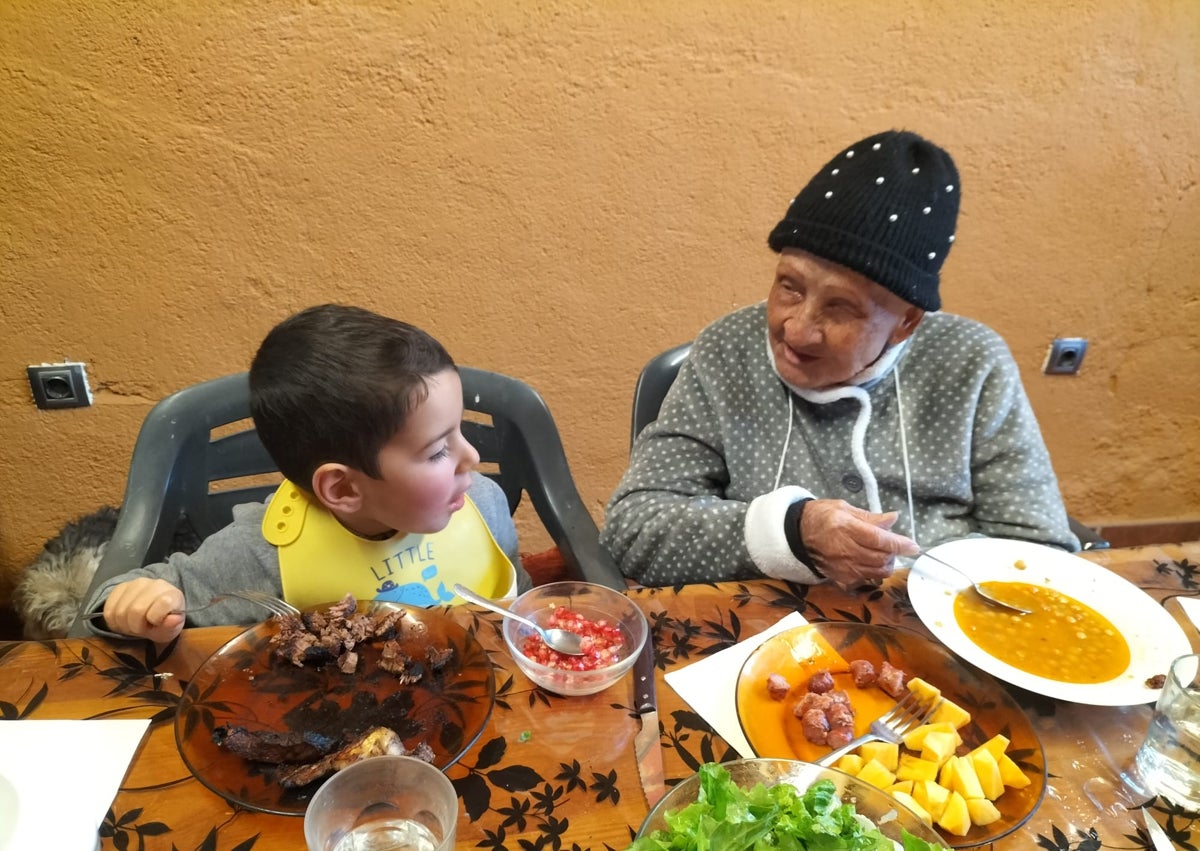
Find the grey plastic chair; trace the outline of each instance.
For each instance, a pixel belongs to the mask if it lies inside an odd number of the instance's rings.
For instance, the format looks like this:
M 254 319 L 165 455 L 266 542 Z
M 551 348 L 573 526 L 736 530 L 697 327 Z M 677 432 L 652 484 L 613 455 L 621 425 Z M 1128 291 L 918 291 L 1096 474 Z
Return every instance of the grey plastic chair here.
M 677 375 L 691 348 L 691 343 L 685 343 L 674 347 L 652 358 L 643 369 L 636 384 L 633 401 L 630 446 L 645 427 L 656 419 L 666 394 Z M 1111 544 L 1094 530 L 1068 515 L 1071 530 L 1079 539 L 1083 550 L 1108 549 Z
M 231 523 L 233 506 L 263 500 L 278 487 L 278 470 L 250 424 L 248 376 L 243 372 L 192 385 L 161 400 L 146 416 L 135 444 L 118 522 L 85 599 L 105 580 L 143 565 L 162 561 L 169 555 L 172 538 L 183 522 L 200 540 Z M 508 376 L 463 366 L 460 370 L 465 409 L 490 416 L 491 423 L 465 420 L 462 431 L 481 456 L 481 472 L 499 483 L 513 512 L 526 493 L 573 577 L 623 590 L 627 586 L 612 558 L 600 545 L 597 526 L 582 502 L 569 469 L 557 427 L 542 397 L 531 386 Z M 248 428 L 224 433 L 231 424 L 243 421 Z M 82 634 L 78 620 L 71 634 Z M 274 474 L 269 481 L 251 478 Z

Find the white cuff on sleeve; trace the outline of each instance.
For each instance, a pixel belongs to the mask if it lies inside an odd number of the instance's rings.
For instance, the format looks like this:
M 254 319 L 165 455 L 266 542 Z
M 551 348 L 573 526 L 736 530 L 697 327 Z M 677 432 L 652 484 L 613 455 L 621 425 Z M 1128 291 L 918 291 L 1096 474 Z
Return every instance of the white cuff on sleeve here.
M 809 567 L 795 557 L 788 543 L 784 526 L 785 515 L 790 506 L 800 500 L 814 498 L 813 494 L 798 486 L 786 486 L 755 498 L 749 505 L 746 516 L 744 533 L 749 554 L 756 567 L 766 575 L 770 577 L 803 584 L 816 584 L 822 580 L 811 571 Z

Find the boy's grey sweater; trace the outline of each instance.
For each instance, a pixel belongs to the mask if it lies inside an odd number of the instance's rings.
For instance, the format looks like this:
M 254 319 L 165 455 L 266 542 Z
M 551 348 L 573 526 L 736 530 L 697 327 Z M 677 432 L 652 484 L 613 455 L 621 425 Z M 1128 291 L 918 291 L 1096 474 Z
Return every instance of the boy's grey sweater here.
M 104 600 L 117 584 L 139 577 L 160 578 L 180 588 L 191 606 L 230 589 L 255 588 L 277 595 L 282 594 L 278 550 L 262 536 L 261 525 L 266 509 L 266 502 L 240 505 L 233 509 L 233 523 L 206 538 L 194 554 L 175 553 L 164 563 L 148 565 L 118 576 L 104 583 L 87 602 L 84 612 L 102 609 Z M 498 484 L 475 472 L 468 495 L 476 505 L 498 544 L 515 567 L 519 589 L 522 593 L 531 586 L 530 577 L 521 564 L 517 548 L 517 536 L 504 493 Z M 203 626 L 258 622 L 264 619 L 263 608 L 240 600 L 228 600 L 189 616 L 188 626 Z M 95 621 L 88 621 L 88 628 L 93 634 L 114 635 L 96 627 Z
M 792 393 L 776 374 L 766 341 L 765 304 L 757 304 L 718 319 L 698 336 L 656 420 L 638 438 L 628 469 L 608 505 L 602 540 L 627 575 L 649 586 L 760 577 L 764 573 L 751 554 L 759 549 L 746 520 L 751 501 L 796 485 L 818 498 L 837 498 L 868 509 L 865 487 L 852 458 L 852 429 L 862 406 L 853 398 L 818 405 Z M 1078 541 L 1070 530 L 1053 469 L 1014 361 L 1004 341 L 988 327 L 958 315 L 926 314 L 897 362 L 916 518 L 915 534 L 908 507 L 895 382 L 891 370 L 866 388 L 873 408 L 862 449 L 877 481 L 882 511 L 899 511 L 895 532 L 915 537 L 923 547 L 970 535 L 1016 538 L 1078 550 Z M 804 564 L 787 555 L 795 563 L 784 573 L 817 582 Z M 787 449 L 778 491 L 775 482 L 785 444 Z

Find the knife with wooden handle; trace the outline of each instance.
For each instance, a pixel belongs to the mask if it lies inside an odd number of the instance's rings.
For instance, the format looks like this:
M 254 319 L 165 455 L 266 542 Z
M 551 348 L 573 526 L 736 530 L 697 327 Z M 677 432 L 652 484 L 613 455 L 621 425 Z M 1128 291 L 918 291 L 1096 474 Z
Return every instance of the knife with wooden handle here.
M 633 668 L 635 691 L 634 707 L 640 718 L 641 725 L 634 740 L 639 776 L 648 807 L 652 809 L 666 792 L 655 687 L 655 653 L 652 634 L 647 639 Z

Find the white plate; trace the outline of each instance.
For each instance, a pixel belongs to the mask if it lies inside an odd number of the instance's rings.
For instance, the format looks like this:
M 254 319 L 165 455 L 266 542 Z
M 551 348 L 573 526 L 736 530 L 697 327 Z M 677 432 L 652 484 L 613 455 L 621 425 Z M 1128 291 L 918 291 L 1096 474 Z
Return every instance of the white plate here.
M 15 788 L 4 776 L 0 774 L 0 851 L 7 849 L 9 841 L 15 830 L 18 801 L 18 797 Z
M 1053 547 L 1021 541 L 993 538 L 968 538 L 939 545 L 931 552 L 960 568 L 977 581 L 1006 581 L 1042 584 L 1086 604 L 1112 622 L 1130 644 L 1131 662 L 1124 672 L 1109 681 L 1092 684 L 1065 683 L 1027 673 L 994 658 L 969 639 L 956 622 L 952 605 L 957 592 L 967 587 L 965 579 L 928 558 L 921 557 L 913 564 L 908 580 L 909 596 L 916 612 L 927 628 L 957 655 L 994 676 L 1026 690 L 1049 697 L 1088 705 L 1123 706 L 1155 702 L 1161 690 L 1146 688 L 1145 681 L 1154 675 L 1165 674 L 1173 658 L 1193 652 L 1188 638 L 1172 616 L 1159 603 L 1135 585 L 1099 565 Z M 1024 571 L 1014 565 L 1019 559 L 1025 563 Z

